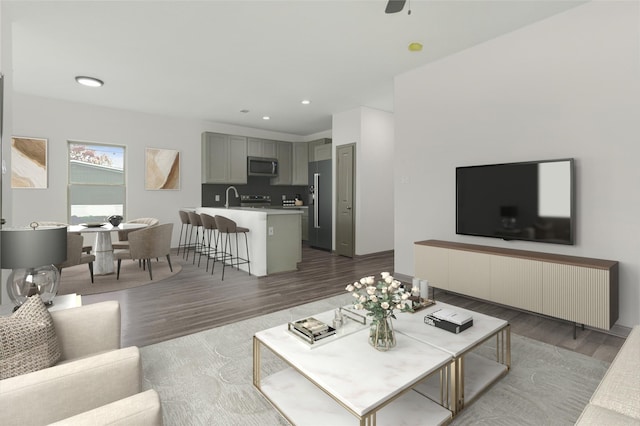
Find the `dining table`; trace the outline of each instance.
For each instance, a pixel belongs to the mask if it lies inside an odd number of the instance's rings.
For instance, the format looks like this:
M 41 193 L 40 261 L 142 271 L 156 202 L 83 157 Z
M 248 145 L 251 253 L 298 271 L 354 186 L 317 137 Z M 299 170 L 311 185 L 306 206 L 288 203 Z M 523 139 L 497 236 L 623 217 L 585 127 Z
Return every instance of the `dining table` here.
M 125 230 L 130 230 L 143 228 L 149 225 L 142 223 L 122 223 L 115 227 L 109 223 L 97 223 L 95 224 L 89 224 L 71 225 L 67 227 L 68 232 L 85 233 L 95 233 L 95 240 L 93 246 L 93 254 L 95 255 L 94 268 L 94 275 L 107 275 L 115 272 L 113 248 L 112 244 L 111 233 L 116 231 Z

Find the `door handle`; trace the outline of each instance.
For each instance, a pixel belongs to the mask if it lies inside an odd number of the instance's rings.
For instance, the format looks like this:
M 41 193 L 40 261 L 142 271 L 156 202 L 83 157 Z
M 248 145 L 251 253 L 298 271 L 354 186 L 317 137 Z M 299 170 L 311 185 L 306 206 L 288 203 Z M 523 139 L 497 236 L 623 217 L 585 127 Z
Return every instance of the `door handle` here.
M 314 173 L 314 228 L 320 228 L 319 221 L 319 210 L 320 192 L 319 181 L 320 173 Z
M 347 206 L 346 208 L 347 210 L 351 210 L 353 208 L 351 206 Z

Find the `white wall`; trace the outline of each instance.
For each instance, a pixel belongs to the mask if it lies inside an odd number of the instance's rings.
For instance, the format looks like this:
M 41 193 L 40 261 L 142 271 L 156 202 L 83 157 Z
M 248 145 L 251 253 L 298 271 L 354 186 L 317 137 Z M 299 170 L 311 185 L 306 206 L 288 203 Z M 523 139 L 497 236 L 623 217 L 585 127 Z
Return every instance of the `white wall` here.
M 12 65 L 11 44 L 12 38 L 10 29 L 11 25 L 7 14 L 0 3 L 0 70 L 4 75 L 3 112 L 3 130 L 2 139 L 0 142 L 0 161 L 5 159 L 6 155 L 9 151 L 11 128 L 11 92 L 6 88 L 10 87 L 12 79 Z M 9 300 L 6 289 L 5 283 L 10 271 L 3 269 L 0 273 L 0 303 Z M 0 196 L 10 185 L 6 175 L 0 171 Z M 0 211 L 3 218 L 7 217 L 5 213 L 5 208 L 0 198 Z
M 395 177 L 396 206 L 395 217 L 395 272 L 413 276 L 413 242 L 430 238 L 615 260 L 620 262 L 620 325 L 640 324 L 640 192 L 637 187 L 640 182 L 640 10 L 638 1 L 614 2 L 591 2 L 429 65 L 397 77 L 395 81 L 396 126 Z M 577 240 L 574 246 L 519 242 L 507 242 L 495 239 L 459 236 L 455 234 L 455 166 L 560 158 L 576 158 L 577 196 Z M 401 203 L 409 200 L 410 209 Z
M 4 209 L 9 211 L 13 226 L 23 226 L 34 220 L 52 220 L 67 221 L 67 175 L 68 171 L 67 144 L 68 140 L 122 145 L 126 146 L 127 190 L 127 218 L 156 216 L 161 222 L 174 222 L 172 246 L 177 247 L 180 229 L 178 208 L 199 206 L 201 199 L 201 132 L 208 131 L 291 141 L 300 140 L 299 136 L 258 130 L 209 122 L 173 118 L 61 101 L 15 93 L 13 97 L 13 135 L 47 138 L 49 142 L 48 163 L 49 185 L 48 189 L 5 189 L 3 196 Z M 176 149 L 180 151 L 181 161 L 181 189 L 177 191 L 149 191 L 144 189 L 144 155 L 145 147 Z
M 334 156 L 336 159 L 335 150 L 338 146 L 352 143 L 356 143 L 356 152 L 355 229 L 355 255 L 361 255 L 379 252 L 393 249 L 394 239 L 393 220 L 394 222 L 393 171 L 394 139 L 394 121 L 393 114 L 375 109 L 361 107 L 333 115 L 332 127 Z M 334 166 L 334 195 L 335 191 L 335 164 Z
M 359 192 L 359 188 L 360 180 L 357 175 L 358 171 L 358 152 L 361 139 L 361 122 L 360 118 L 361 114 L 360 108 L 350 110 L 333 114 L 332 119 L 332 169 L 333 173 L 332 180 L 333 201 L 337 192 L 336 187 L 336 157 L 337 159 L 336 149 L 338 146 L 352 143 L 356 144 L 355 156 L 356 158 L 356 197 Z M 335 249 L 336 245 L 336 237 L 335 233 L 336 227 L 336 215 L 334 214 L 332 220 L 333 235 L 332 248 Z M 359 226 L 356 215 L 354 218 L 356 235 L 362 231 Z M 357 215 L 358 208 L 356 198 L 354 209 Z M 358 254 L 357 240 L 354 249 L 356 254 Z M 333 203 L 332 212 L 335 208 L 335 203 Z
M 394 194 L 393 171 L 394 145 L 394 121 L 393 114 L 369 108 L 362 108 L 362 139 L 359 147 L 357 161 L 357 177 L 358 181 L 357 194 L 357 224 L 360 230 L 356 235 L 356 253 L 361 255 L 394 249 Z

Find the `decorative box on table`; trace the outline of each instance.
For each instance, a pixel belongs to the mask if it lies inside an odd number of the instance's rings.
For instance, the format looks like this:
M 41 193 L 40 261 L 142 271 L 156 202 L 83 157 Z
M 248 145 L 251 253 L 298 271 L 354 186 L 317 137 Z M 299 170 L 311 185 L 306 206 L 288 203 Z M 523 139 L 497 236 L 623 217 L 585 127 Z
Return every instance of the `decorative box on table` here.
M 453 333 L 459 333 L 467 329 L 473 325 L 473 318 L 471 315 L 450 309 L 440 309 L 428 314 L 424 318 L 424 322 L 429 325 L 446 330 Z

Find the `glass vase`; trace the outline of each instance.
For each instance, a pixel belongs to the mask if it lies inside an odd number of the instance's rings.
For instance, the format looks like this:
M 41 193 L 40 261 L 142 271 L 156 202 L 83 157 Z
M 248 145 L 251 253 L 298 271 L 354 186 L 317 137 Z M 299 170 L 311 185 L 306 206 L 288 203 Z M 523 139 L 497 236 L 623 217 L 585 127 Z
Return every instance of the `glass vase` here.
M 390 317 L 385 317 L 374 320 L 370 328 L 369 343 L 376 349 L 380 351 L 386 351 L 392 348 L 396 345 L 396 341 L 391 319 Z

